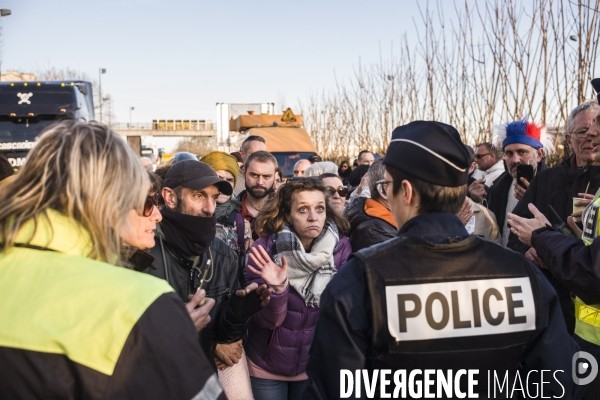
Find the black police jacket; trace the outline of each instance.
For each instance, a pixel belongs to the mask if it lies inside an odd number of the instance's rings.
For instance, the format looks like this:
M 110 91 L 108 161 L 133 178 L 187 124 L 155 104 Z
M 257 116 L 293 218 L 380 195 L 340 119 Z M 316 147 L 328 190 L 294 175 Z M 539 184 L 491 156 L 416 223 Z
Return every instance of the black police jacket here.
M 208 271 L 207 275 L 208 279 L 203 288 L 206 292 L 206 296 L 215 299 L 215 305 L 210 313 L 211 321 L 199 334 L 200 345 L 213 365 L 214 367 L 214 348 L 217 343 L 233 343 L 243 338 L 248 320 L 237 317 L 229 305 L 229 300 L 240 287 L 237 277 L 237 255 L 220 238 L 214 238 L 211 243 L 210 250 L 201 255 L 195 269 L 193 260 L 181 253 L 178 249 L 164 241 L 164 235 L 158 223 L 155 240 L 157 244 L 149 251 L 155 258 L 154 264 L 155 268 L 147 268 L 144 272 L 162 279 L 166 279 L 175 290 L 183 302 L 188 302 L 188 296 L 195 293 L 211 255 L 212 255 L 212 271 Z
M 384 220 L 379 218 L 368 215 L 365 211 L 365 203 L 368 198 L 358 197 L 351 202 L 344 214 L 351 224 L 351 228 L 349 238 L 353 251 L 357 251 L 385 241 L 392 238 L 396 237 L 398 232 L 396 228 Z
M 375 313 L 368 285 L 368 275 L 365 270 L 365 264 L 359 257 L 355 257 L 334 277 L 322 295 L 319 320 L 316 329 L 307 370 L 310 380 L 304 399 L 331 399 L 340 397 L 341 369 L 352 371 L 372 368 L 374 356 L 381 356 L 374 347 L 377 330 L 373 321 Z M 564 389 L 564 398 L 573 398 L 580 393 L 571 377 L 571 363 L 573 354 L 580 349 L 566 331 L 555 292 L 549 283 L 534 266 L 530 265 L 529 274 L 532 285 L 540 296 L 534 296 L 536 315 L 534 328 L 528 332 L 527 341 L 519 348 L 514 348 L 508 353 L 511 358 L 520 353 L 516 365 L 520 365 L 521 377 L 534 370 L 563 370 L 558 376 Z M 398 263 L 398 254 L 407 255 L 402 243 L 403 236 L 410 235 L 433 244 L 447 244 L 451 247 L 464 241 L 485 242 L 484 250 L 503 253 L 514 262 L 515 257 L 522 263 L 529 263 L 524 257 L 483 239 L 469 236 L 458 218 L 450 213 L 437 213 L 417 216 L 402 227 L 399 238 L 359 252 L 359 255 L 379 249 L 386 248 L 388 272 L 394 274 L 392 266 Z M 440 338 L 436 346 L 447 344 L 447 354 L 439 354 L 436 363 L 421 362 L 414 354 L 409 358 L 398 357 L 393 365 L 388 357 L 387 369 L 406 369 L 407 373 L 416 368 L 445 368 L 454 366 L 455 373 L 469 355 L 465 350 L 470 341 L 468 336 L 457 341 Z M 427 263 L 429 252 L 421 251 L 421 261 L 408 266 L 402 262 L 402 267 L 409 269 L 403 273 L 407 280 L 414 271 L 424 268 L 432 270 L 445 268 L 441 257 L 435 264 Z M 544 394 L 553 393 L 558 397 L 563 392 L 555 380 L 546 385 Z M 514 366 L 515 360 L 497 360 L 490 357 L 488 366 L 506 365 L 508 361 Z M 474 251 L 471 263 L 477 271 L 476 264 L 487 256 Z M 495 347 L 502 342 L 502 335 L 490 335 L 490 345 Z M 415 353 L 429 351 L 417 340 L 412 340 Z M 453 316 L 446 322 L 450 324 L 464 323 Z M 483 381 L 487 371 L 480 371 L 478 378 Z M 480 309 L 482 322 L 485 313 L 483 304 Z M 453 307 L 453 299 L 447 299 L 449 309 Z M 499 313 L 484 318 L 500 318 Z M 415 272 L 414 287 L 423 282 L 417 281 Z M 470 276 L 470 279 L 480 279 L 485 276 Z M 478 343 L 483 341 L 476 336 L 471 336 Z M 360 397 L 366 398 L 364 386 Z M 387 251 L 394 246 L 398 247 L 397 251 Z M 502 300 L 507 301 L 508 297 L 501 293 Z M 404 314 L 414 311 L 409 306 Z M 502 258 L 496 256 L 496 262 L 501 263 Z M 426 302 L 422 301 L 421 307 L 426 308 Z M 502 317 L 510 318 L 509 311 Z M 523 314 L 522 310 L 512 316 Z M 501 352 L 494 356 L 502 358 Z M 465 302 L 458 302 L 461 307 Z M 380 322 L 387 326 L 386 321 Z

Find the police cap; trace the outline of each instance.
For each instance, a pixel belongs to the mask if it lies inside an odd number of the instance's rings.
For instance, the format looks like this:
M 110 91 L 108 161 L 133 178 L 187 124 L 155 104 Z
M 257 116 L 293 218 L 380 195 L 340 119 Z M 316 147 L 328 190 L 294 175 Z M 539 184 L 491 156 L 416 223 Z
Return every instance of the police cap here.
M 469 154 L 456 129 L 449 125 L 433 121 L 416 121 L 396 128 L 393 132 L 391 141 L 383 161 L 384 164 L 398 169 L 428 183 L 441 186 L 455 187 L 467 184 L 469 169 L 471 164 Z

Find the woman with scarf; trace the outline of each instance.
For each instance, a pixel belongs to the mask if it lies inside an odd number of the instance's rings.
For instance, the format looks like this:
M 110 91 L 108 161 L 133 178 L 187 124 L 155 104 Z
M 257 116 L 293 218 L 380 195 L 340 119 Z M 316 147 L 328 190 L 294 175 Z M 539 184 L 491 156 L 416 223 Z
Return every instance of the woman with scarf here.
M 267 283 L 273 290 L 270 303 L 253 317 L 249 325 L 248 338 L 245 346 L 255 399 L 300 399 L 307 383 L 307 377 L 305 371 L 309 356 L 310 345 L 319 313 L 320 296 L 328 283 L 340 267 L 345 263 L 352 251 L 349 240 L 344 235 L 349 231 L 349 223 L 327 204 L 327 189 L 321 179 L 311 178 L 292 178 L 280 188 L 275 197 L 268 202 L 256 220 L 256 230 L 263 236 L 252 244 L 247 270 L 248 282 Z

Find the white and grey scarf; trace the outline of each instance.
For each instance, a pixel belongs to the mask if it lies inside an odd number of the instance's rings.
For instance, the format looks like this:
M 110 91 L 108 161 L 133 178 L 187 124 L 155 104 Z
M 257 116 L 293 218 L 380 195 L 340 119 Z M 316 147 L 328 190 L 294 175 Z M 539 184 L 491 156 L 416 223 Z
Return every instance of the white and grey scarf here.
M 299 293 L 308 307 L 317 307 L 320 303 L 320 297 L 325 288 L 336 272 L 333 255 L 337 250 L 339 239 L 337 225 L 326 222 L 323 230 L 319 236 L 314 239 L 310 252 L 306 252 L 299 238 L 287 225 L 278 233 L 274 235 L 274 241 L 275 253 L 273 259 L 276 264 L 281 265 L 281 257 L 285 256 L 288 264 L 288 277 L 290 285 Z

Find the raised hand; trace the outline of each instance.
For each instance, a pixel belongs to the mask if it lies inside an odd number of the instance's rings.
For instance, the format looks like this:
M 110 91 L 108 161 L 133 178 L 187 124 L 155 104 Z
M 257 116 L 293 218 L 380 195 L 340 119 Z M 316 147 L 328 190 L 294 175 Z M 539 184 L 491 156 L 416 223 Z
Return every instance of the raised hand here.
M 547 218 L 531 203 L 527 205 L 534 218 L 530 219 L 520 217 L 512 213 L 507 213 L 508 220 L 507 222 L 511 230 L 518 238 L 521 242 L 531 247 L 531 237 L 534 230 L 538 229 L 550 224 Z
M 273 262 L 271 258 L 261 245 L 251 248 L 251 252 L 249 254 L 250 259 L 254 262 L 255 267 L 249 264 L 247 267 L 251 272 L 260 277 L 277 293 L 282 292 L 287 287 L 287 260 L 282 256 L 282 266 L 280 267 Z

